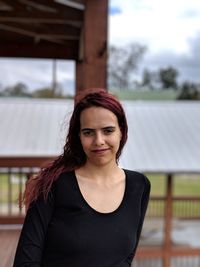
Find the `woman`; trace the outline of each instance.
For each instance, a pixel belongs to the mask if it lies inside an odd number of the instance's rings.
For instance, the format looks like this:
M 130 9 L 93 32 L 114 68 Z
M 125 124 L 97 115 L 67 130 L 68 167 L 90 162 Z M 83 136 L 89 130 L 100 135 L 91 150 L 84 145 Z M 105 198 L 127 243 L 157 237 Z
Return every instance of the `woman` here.
M 28 208 L 15 256 L 14 267 L 121 267 L 130 266 L 137 247 L 148 202 L 150 189 L 150 183 L 144 175 L 134 171 L 121 169 L 118 165 L 118 160 L 127 139 L 127 123 L 123 108 L 117 99 L 112 95 L 103 90 L 97 90 L 87 94 L 76 103 L 70 122 L 63 154 L 58 157 L 51 165 L 41 171 L 36 177 L 29 180 L 26 189 L 24 199 L 25 204 Z

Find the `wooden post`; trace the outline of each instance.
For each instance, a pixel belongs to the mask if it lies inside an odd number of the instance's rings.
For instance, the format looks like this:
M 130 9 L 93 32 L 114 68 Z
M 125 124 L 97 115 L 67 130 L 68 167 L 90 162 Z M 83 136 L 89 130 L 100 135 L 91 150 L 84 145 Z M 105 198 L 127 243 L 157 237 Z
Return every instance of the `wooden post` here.
M 52 70 L 52 95 L 55 96 L 57 87 L 57 76 L 56 78 L 57 74 L 57 64 L 56 59 L 53 59 L 52 65 L 53 63 Z
M 172 188 L 172 174 L 168 174 L 167 176 L 166 193 L 165 213 L 165 230 L 164 228 L 165 233 L 164 238 L 164 254 L 163 263 L 163 267 L 170 267 L 170 255 L 172 246 L 171 239 L 172 223 L 173 211 L 173 207 Z
M 91 88 L 107 88 L 107 31 L 108 9 L 108 0 L 86 0 L 85 2 L 86 6 L 84 14 L 84 25 L 82 31 L 82 35 L 79 46 L 79 59 L 76 63 L 76 88 L 77 92 L 80 91 Z

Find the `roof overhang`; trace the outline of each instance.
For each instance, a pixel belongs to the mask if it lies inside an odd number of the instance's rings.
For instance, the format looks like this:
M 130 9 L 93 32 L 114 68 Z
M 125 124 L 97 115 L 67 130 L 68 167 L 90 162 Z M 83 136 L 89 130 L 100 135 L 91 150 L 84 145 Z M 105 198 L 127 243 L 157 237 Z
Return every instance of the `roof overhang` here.
M 31 0 L 18 0 L 14 1 L 10 0 L 0 0 L 0 57 L 48 58 L 66 59 L 77 60 L 79 56 L 79 45 L 84 18 L 85 4 L 85 0 L 44 0 L 46 1 L 40 0 L 35 1 Z

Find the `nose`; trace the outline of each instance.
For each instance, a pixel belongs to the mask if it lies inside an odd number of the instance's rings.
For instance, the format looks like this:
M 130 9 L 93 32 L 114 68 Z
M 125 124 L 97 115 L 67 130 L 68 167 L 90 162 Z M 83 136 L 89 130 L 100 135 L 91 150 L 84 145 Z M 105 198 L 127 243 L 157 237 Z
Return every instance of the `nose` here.
M 105 141 L 104 140 L 103 134 L 101 132 L 97 132 L 95 136 L 95 140 L 94 141 L 96 146 L 100 146 L 104 144 Z

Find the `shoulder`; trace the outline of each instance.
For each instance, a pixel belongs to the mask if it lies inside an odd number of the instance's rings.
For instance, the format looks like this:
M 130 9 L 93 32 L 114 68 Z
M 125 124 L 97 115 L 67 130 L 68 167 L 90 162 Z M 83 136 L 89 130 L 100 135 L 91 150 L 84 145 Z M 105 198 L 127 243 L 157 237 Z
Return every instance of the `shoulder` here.
M 54 182 L 53 187 L 56 192 L 61 190 L 61 191 L 66 189 L 66 187 L 67 185 L 67 188 L 71 188 L 71 185 L 74 184 L 74 175 L 75 177 L 74 171 L 65 171 L 61 173 Z
M 149 180 L 146 175 L 145 175 L 142 173 L 136 171 L 124 169 L 124 171 L 126 175 L 130 182 L 131 183 L 135 185 L 137 184 L 142 187 L 143 187 L 145 191 L 148 190 L 146 191 L 150 190 L 151 185 Z
M 74 175 L 74 171 L 65 171 L 61 173 L 60 173 L 56 180 L 55 181 L 55 185 L 64 183 L 69 182 L 72 178 L 73 180 Z

